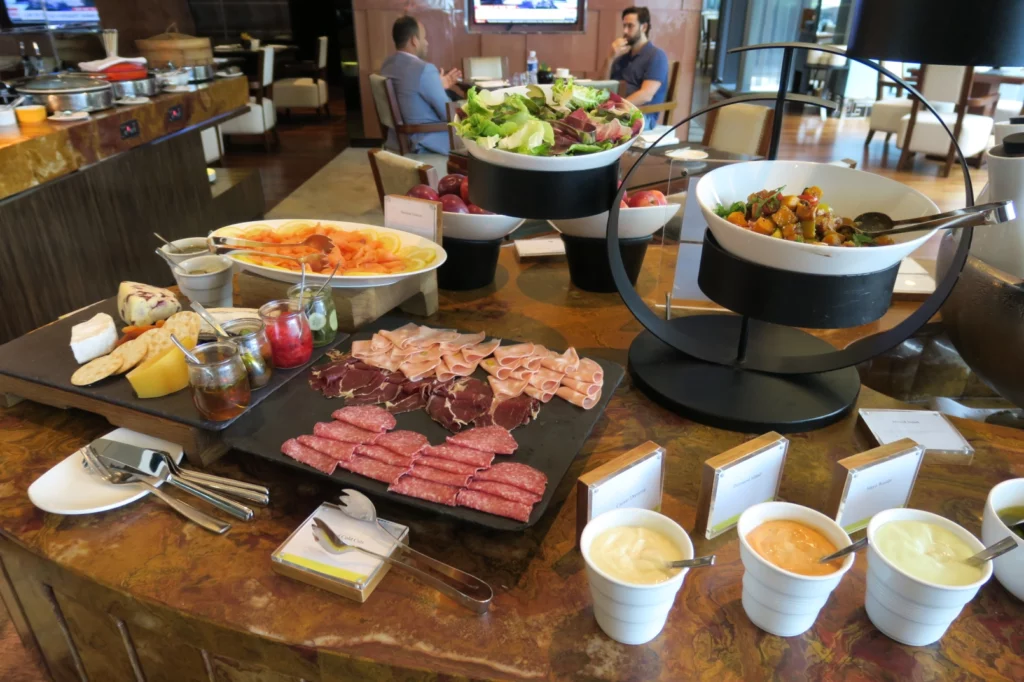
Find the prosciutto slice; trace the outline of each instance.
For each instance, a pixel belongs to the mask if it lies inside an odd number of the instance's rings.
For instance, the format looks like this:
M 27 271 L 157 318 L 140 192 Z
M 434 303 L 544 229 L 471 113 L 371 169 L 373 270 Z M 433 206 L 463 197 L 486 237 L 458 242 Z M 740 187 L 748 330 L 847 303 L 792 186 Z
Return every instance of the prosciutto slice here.
M 494 358 L 500 366 L 517 367 L 522 364 L 523 360 L 533 354 L 535 346 L 531 343 L 523 343 L 507 346 L 500 346 L 494 350 Z
M 466 361 L 472 363 L 478 363 L 485 358 L 489 356 L 500 346 L 501 339 L 492 339 L 489 341 L 485 341 L 462 349 L 461 352 Z
M 575 380 L 567 376 L 561 380 L 561 385 L 588 396 L 599 394 L 602 389 L 602 384 L 598 383 L 587 383 Z
M 561 386 L 555 394 L 569 402 L 582 408 L 588 410 L 594 407 L 600 399 L 601 395 L 600 389 L 595 395 L 587 395 L 571 389 L 565 386 Z
M 568 377 L 577 381 L 584 383 L 603 383 L 603 371 L 597 362 L 589 358 L 583 358 L 579 360 L 579 366 L 577 370 L 571 370 L 567 371 Z
M 577 352 L 571 347 L 561 354 L 558 354 L 553 351 L 549 351 L 548 357 L 542 358 L 541 365 L 546 368 L 563 373 L 568 373 L 577 371 L 580 361 Z
M 545 392 L 549 392 L 553 394 L 562 383 L 564 376 L 560 373 L 543 367 L 530 377 L 529 382 L 530 385 Z
M 486 358 L 480 362 L 480 367 L 493 376 L 500 380 L 505 380 L 509 379 L 514 369 L 513 367 L 502 366 L 493 358 Z

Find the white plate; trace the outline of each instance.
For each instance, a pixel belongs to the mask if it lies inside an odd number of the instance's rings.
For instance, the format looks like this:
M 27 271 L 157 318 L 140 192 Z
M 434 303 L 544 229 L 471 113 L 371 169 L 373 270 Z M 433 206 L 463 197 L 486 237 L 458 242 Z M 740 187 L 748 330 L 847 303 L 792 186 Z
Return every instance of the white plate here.
M 222 71 L 218 71 L 214 74 L 220 78 L 235 78 L 244 76 L 246 74 L 243 72 L 237 72 L 231 73 Z
M 126 106 L 144 104 L 150 101 L 148 97 L 142 96 L 137 96 L 133 97 L 127 97 L 113 101 L 115 105 Z
M 665 152 L 665 156 L 676 160 L 689 161 L 694 161 L 708 158 L 709 154 L 705 150 L 687 149 L 679 149 Z
M 443 236 L 459 239 L 480 240 L 492 240 L 504 237 L 512 232 L 525 222 L 525 219 L 503 215 L 463 214 L 443 212 Z
M 620 158 L 631 146 L 629 140 L 606 151 L 575 156 L 534 156 L 495 149 L 488 149 L 480 146 L 474 141 L 463 139 L 467 150 L 474 157 L 495 165 L 524 170 L 547 171 L 566 171 L 585 170 L 606 167 Z M 527 86 L 517 86 L 489 91 L 498 95 L 509 93 L 527 94 Z M 550 101 L 553 85 L 539 85 Z
M 48 120 L 55 122 L 74 122 L 88 120 L 90 116 L 89 112 L 83 111 L 79 111 L 68 114 L 56 113 L 48 117 Z
M 113 485 L 107 483 L 83 467 L 84 456 L 80 450 L 71 454 L 34 481 L 28 488 L 28 496 L 35 506 L 50 513 L 70 515 L 88 514 L 111 510 L 128 504 L 150 493 L 138 484 Z M 182 460 L 183 450 L 180 445 L 123 428 L 119 428 L 101 437 L 151 449 L 167 451 L 177 463 Z
M 411 233 L 384 227 L 357 223 L 309 219 L 279 219 L 275 220 L 252 221 L 223 227 L 211 233 L 211 236 L 241 236 L 242 231 L 253 225 L 265 225 L 276 231 L 286 224 L 295 222 L 312 223 L 321 223 L 326 226 L 349 231 L 366 229 L 398 235 L 402 247 L 411 246 L 432 249 L 436 255 L 434 261 L 424 268 L 413 272 L 393 274 L 346 276 L 340 274 L 334 277 L 331 283 L 332 288 L 370 288 L 389 285 L 409 277 L 432 271 L 441 266 L 446 261 L 446 253 L 440 245 Z M 298 283 L 300 279 L 300 272 L 255 264 L 238 257 L 227 255 L 233 259 L 241 269 L 279 281 L 290 283 Z M 327 281 L 329 275 L 315 274 L 308 274 L 306 278 L 307 284 L 320 285 Z
M 681 208 L 680 204 L 670 203 L 664 206 L 651 206 L 620 209 L 618 231 L 619 239 L 639 238 L 649 236 L 665 225 Z M 606 237 L 609 211 L 581 218 L 547 221 L 561 233 L 577 237 L 602 238 Z

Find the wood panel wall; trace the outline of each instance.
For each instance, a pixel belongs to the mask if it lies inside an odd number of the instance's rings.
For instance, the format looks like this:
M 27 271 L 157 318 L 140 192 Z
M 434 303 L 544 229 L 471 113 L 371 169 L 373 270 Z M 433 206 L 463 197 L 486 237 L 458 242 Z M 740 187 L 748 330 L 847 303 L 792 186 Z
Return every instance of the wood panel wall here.
M 694 79 L 700 24 L 701 0 L 650 0 L 632 3 L 627 0 L 588 0 L 586 33 L 580 34 L 486 35 L 466 33 L 465 24 L 465 0 L 353 0 L 363 119 L 367 138 L 382 137 L 369 85 L 369 75 L 378 71 L 384 59 L 395 51 L 391 36 L 391 27 L 395 19 L 405 13 L 415 15 L 426 27 L 429 46 L 429 60 L 442 69 L 461 67 L 463 58 L 473 56 L 506 56 L 513 72 L 524 70 L 528 52 L 535 49 L 540 61 L 554 68 L 565 67 L 581 77 L 599 77 L 611 42 L 621 34 L 621 11 L 630 4 L 647 5 L 652 15 L 652 42 L 666 51 L 669 61 L 681 61 L 677 98 L 680 104 L 675 113 L 675 121 L 689 113 Z
M 137 56 L 138 52 L 135 47 L 134 41 L 141 38 L 147 38 L 162 33 L 172 24 L 177 24 L 177 30 L 182 33 L 195 34 L 195 26 L 187 0 L 96 0 L 102 27 L 118 29 L 119 35 L 119 53 L 123 56 Z

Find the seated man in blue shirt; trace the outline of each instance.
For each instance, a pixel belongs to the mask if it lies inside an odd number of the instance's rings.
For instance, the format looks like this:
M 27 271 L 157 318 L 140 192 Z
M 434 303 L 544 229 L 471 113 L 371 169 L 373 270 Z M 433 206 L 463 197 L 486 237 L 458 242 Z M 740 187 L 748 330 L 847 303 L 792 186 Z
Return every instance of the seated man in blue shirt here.
M 450 101 L 446 91 L 455 88 L 462 75 L 457 68 L 443 74 L 436 66 L 425 61 L 428 45 L 424 26 L 413 16 L 401 16 L 393 25 L 392 34 L 397 52 L 384 60 L 380 72 L 382 76 L 392 79 L 399 107 L 405 122 L 409 124 L 422 124 L 447 122 L 446 104 Z M 414 152 L 431 152 L 448 155 L 450 149 L 448 134 L 444 132 L 410 134 Z M 385 147 L 397 151 L 398 145 L 395 132 L 389 129 Z
M 626 82 L 624 97 L 637 106 L 662 103 L 666 100 L 669 76 L 669 64 L 665 52 L 650 42 L 651 20 L 649 10 L 645 7 L 629 7 L 622 12 L 623 36 L 613 41 L 604 69 L 607 78 Z M 647 114 L 645 128 L 656 127 L 660 114 Z

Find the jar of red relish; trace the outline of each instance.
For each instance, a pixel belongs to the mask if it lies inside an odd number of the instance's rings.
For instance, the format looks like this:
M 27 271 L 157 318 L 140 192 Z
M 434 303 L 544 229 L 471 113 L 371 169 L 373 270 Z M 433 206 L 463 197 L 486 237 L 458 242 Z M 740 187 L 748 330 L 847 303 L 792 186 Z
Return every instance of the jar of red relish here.
M 297 301 L 277 300 L 266 303 L 259 310 L 259 315 L 264 323 L 267 336 L 270 342 L 274 367 L 283 369 L 297 367 L 309 361 L 313 350 L 313 339 L 307 316 L 299 306 Z

